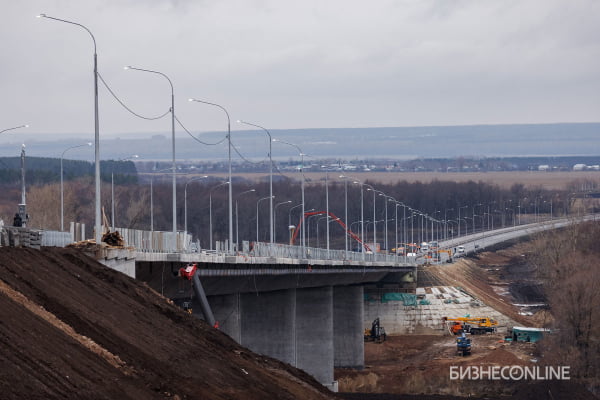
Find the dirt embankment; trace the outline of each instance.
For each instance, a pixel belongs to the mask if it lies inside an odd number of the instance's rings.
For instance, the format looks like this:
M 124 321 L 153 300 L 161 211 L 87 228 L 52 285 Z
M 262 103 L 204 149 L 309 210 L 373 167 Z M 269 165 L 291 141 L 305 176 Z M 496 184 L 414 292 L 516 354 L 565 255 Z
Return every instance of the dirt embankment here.
M 2 247 L 0 251 L 0 399 L 164 399 L 329 399 L 335 397 L 305 373 L 273 359 L 253 353 L 237 344 L 227 336 L 179 309 L 145 285 L 99 264 L 75 250 L 47 248 L 42 251 Z
M 473 258 L 462 258 L 452 264 L 426 266 L 426 273 L 434 279 L 438 284 L 459 287 L 513 320 L 526 326 L 541 327 L 551 316 L 541 306 L 531 312 L 529 307 L 525 307 L 525 304 L 544 304 L 545 300 L 539 284 L 535 280 L 535 273 L 526 261 L 526 255 L 530 250 L 527 243 L 519 243 L 508 248 L 492 252 L 482 252 Z

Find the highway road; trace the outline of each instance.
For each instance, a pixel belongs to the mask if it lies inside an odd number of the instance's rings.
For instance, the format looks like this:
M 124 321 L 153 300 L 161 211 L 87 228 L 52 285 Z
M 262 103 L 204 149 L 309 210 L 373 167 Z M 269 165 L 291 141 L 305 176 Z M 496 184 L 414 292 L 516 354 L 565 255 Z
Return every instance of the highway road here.
M 523 225 L 514 226 L 498 229 L 491 231 L 483 231 L 445 241 L 440 241 L 440 247 L 443 249 L 449 249 L 453 251 L 459 246 L 464 246 L 465 250 L 465 255 L 470 254 L 476 251 L 480 251 L 488 247 L 517 238 L 530 235 L 538 232 L 560 228 L 573 224 L 600 219 L 600 214 L 590 214 L 580 217 L 565 218 L 549 220 Z M 445 261 L 444 256 L 441 261 Z

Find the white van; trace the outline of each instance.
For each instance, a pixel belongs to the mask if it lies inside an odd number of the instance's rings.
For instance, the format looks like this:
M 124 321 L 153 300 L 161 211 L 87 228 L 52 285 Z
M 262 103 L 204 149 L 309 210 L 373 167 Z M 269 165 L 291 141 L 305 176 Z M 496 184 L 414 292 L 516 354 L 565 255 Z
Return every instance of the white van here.
M 465 247 L 462 245 L 458 246 L 457 247 L 457 255 L 464 255 L 465 253 Z

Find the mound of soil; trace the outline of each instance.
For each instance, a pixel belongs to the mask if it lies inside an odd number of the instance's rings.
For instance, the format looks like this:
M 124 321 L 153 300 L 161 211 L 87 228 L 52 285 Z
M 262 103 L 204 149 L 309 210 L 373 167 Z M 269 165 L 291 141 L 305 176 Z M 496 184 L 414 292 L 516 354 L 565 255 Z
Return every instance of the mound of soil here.
M 330 399 L 335 397 L 306 373 L 270 358 L 253 353 L 237 344 L 229 337 L 183 311 L 145 285 L 98 263 L 74 249 L 45 248 L 41 250 L 1 247 L 0 255 L 0 398 L 5 399 L 165 399 Z

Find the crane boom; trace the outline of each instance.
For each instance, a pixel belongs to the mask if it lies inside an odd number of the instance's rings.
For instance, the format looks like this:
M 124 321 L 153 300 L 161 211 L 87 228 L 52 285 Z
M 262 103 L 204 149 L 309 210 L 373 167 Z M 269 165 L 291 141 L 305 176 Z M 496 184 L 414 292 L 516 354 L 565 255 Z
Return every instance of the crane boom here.
M 315 215 L 323 215 L 328 214 L 332 219 L 332 220 L 338 223 L 350 237 L 360 243 L 365 251 L 371 251 L 371 248 L 367 244 L 362 241 L 360 237 L 350 230 L 347 226 L 341 219 L 330 212 L 322 211 L 314 211 L 312 212 L 305 212 L 303 216 L 301 216 L 300 220 L 295 230 L 291 240 L 291 244 L 295 244 L 294 243 L 297 237 L 300 229 L 304 220 L 308 217 Z

